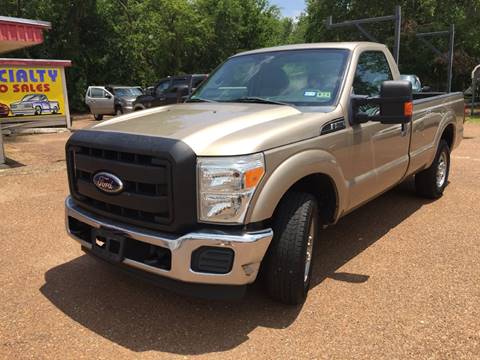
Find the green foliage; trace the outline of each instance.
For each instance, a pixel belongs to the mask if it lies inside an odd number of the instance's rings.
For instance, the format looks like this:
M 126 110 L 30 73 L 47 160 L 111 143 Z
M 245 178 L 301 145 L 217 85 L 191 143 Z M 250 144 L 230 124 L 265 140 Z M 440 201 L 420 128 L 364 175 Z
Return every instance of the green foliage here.
M 430 86 L 435 90 L 445 91 L 447 79 L 447 63 L 445 59 L 435 54 L 415 37 L 415 33 L 448 30 L 451 23 L 456 26 L 452 90 L 464 91 L 470 84 L 470 73 L 475 65 L 480 61 L 480 28 L 476 25 L 480 20 L 480 0 L 386 0 L 382 2 L 371 0 L 356 1 L 352 0 L 307 0 L 307 22 L 305 36 L 307 42 L 326 41 L 368 41 L 354 28 L 339 28 L 327 30 L 324 25 L 324 19 L 331 14 L 334 22 L 362 18 L 390 15 L 394 13 L 395 5 L 402 5 L 402 32 L 400 54 L 400 71 L 404 74 L 417 74 L 421 79 L 423 84 Z M 365 26 L 379 41 L 388 45 L 392 50 L 394 38 L 394 29 L 393 22 L 372 23 Z M 431 40 L 446 56 L 448 52 L 448 36 L 442 36 Z
M 278 8 L 270 4 L 268 0 L 0 0 L 2 15 L 44 20 L 52 22 L 52 29 L 47 32 L 44 44 L 7 55 L 13 57 L 26 57 L 73 60 L 73 67 L 67 70 L 67 83 L 72 111 L 84 110 L 83 97 L 87 86 L 93 84 L 119 84 L 149 86 L 155 84 L 161 77 L 182 73 L 209 73 L 228 57 L 240 51 L 283 44 L 325 41 L 365 40 L 355 28 L 327 30 L 324 25 L 325 17 L 332 15 L 335 22 L 344 20 L 393 14 L 395 5 L 400 4 L 403 10 L 402 39 L 400 58 L 400 72 L 417 74 L 425 84 L 439 90 L 445 90 L 447 72 L 445 60 L 433 53 L 415 38 L 415 32 L 445 30 L 453 22 L 456 26 L 456 38 L 453 89 L 462 90 L 469 86 L 470 71 L 480 60 L 480 27 L 476 26 L 480 19 L 480 0 L 386 0 L 380 3 L 375 0 L 306 0 L 307 10 L 296 19 L 282 17 Z M 379 41 L 393 47 L 393 22 L 385 22 L 365 26 Z M 448 38 L 434 39 L 437 46 L 447 52 Z
M 72 111 L 84 110 L 83 98 L 87 85 L 102 84 L 152 85 L 164 76 L 182 73 L 201 73 L 210 72 L 226 58 L 240 51 L 288 42 L 294 27 L 292 20 L 282 18 L 278 9 L 266 0 L 30 0 L 0 0 L 2 15 L 44 20 L 52 22 L 52 30 L 47 32 L 44 44 L 7 55 L 13 57 L 57 58 L 73 60 L 73 67 L 67 70 L 67 83 Z

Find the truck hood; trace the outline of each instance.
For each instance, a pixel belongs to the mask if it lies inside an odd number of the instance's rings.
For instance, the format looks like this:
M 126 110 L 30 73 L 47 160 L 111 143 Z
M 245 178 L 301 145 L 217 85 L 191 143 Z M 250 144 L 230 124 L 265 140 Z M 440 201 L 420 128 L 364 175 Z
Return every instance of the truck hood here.
M 135 98 L 135 102 L 140 102 L 146 99 L 150 100 L 154 98 L 152 95 L 144 94 L 145 95 L 140 95 Z
M 137 98 L 137 96 L 116 96 L 118 99 L 123 100 L 128 102 L 132 102 L 136 100 Z
M 302 112 L 296 108 L 290 106 L 263 104 L 225 103 L 187 103 L 150 109 L 121 116 L 102 122 L 89 130 L 118 132 L 160 137 L 180 140 L 190 146 L 195 153 L 202 156 L 237 155 L 253 153 L 284 145 L 319 135 L 322 123 L 332 119 L 332 114 L 315 112 Z

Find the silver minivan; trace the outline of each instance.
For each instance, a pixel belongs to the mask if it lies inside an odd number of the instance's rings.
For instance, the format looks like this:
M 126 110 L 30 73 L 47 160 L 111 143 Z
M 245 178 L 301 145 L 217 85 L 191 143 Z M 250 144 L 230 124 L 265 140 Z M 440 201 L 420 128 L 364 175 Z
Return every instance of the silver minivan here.
M 85 96 L 85 102 L 96 120 L 102 120 L 104 115 L 119 115 L 133 111 L 133 103 L 138 96 L 143 95 L 142 87 L 116 86 L 89 86 Z

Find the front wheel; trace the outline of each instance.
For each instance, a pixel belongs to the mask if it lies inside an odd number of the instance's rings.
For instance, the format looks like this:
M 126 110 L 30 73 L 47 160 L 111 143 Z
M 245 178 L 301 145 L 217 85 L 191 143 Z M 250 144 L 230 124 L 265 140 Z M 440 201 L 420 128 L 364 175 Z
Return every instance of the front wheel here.
M 36 106 L 35 109 L 35 110 L 34 114 L 37 115 L 41 115 L 42 113 L 42 108 L 40 106 Z
M 290 192 L 282 200 L 276 213 L 273 224 L 274 236 L 267 255 L 266 264 L 266 278 L 268 291 L 271 297 L 281 302 L 294 305 L 302 303 L 305 299 L 309 289 L 314 259 L 313 255 L 318 231 L 318 206 L 315 197 L 311 194 L 299 192 Z
M 116 116 L 119 116 L 123 114 L 123 111 L 121 107 L 117 107 L 115 112 Z
M 440 198 L 443 194 L 444 190 L 448 183 L 448 179 L 450 166 L 450 149 L 446 141 L 442 139 L 439 144 L 435 158 L 431 166 L 415 175 L 415 185 L 417 194 L 423 197 L 434 199 Z
M 101 121 L 103 119 L 103 115 L 98 114 L 94 114 L 94 119 L 98 121 Z

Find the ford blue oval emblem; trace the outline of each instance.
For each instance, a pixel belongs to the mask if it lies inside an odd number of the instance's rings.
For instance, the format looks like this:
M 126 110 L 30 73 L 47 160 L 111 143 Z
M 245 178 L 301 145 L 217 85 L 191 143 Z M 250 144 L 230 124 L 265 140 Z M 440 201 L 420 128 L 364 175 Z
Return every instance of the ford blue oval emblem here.
M 93 178 L 93 182 L 98 189 L 104 192 L 112 194 L 117 194 L 123 191 L 124 187 L 123 182 L 116 176 L 112 174 L 105 172 L 100 172 L 95 174 Z

